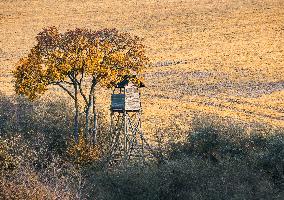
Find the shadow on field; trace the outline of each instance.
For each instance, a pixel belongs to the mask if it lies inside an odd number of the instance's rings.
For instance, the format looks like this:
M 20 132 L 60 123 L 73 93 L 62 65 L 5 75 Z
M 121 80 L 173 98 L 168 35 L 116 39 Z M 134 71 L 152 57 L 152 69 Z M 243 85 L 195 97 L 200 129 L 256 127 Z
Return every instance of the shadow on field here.
M 135 164 L 126 166 L 119 166 L 111 169 L 103 167 L 100 163 L 103 157 L 84 164 L 74 163 L 68 154 L 70 135 L 72 131 L 72 108 L 63 100 L 57 101 L 56 99 L 45 103 L 39 101 L 31 103 L 22 98 L 8 98 L 1 94 L 0 103 L 0 167 L 1 173 L 0 199 L 117 199 L 158 199 L 170 200 L 176 199 L 284 199 L 284 130 L 277 130 L 261 125 L 244 125 L 211 117 L 195 117 L 192 123 L 192 129 L 188 131 L 187 139 L 179 143 L 173 142 L 165 144 L 158 144 L 166 148 L 156 150 L 158 154 L 164 158 L 160 160 L 149 160 L 146 166 Z M 108 134 L 105 126 L 101 134 Z

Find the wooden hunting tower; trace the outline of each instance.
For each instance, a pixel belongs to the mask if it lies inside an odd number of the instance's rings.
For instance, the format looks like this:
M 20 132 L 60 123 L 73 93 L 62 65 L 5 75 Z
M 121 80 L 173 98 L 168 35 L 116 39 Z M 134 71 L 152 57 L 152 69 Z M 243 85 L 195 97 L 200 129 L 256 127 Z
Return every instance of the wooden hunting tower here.
M 125 112 L 123 111 L 132 112 L 139 112 L 141 108 L 140 95 L 139 88 L 144 87 L 144 84 L 139 84 L 138 86 L 131 82 L 130 80 L 124 79 L 123 81 L 116 85 L 112 95 L 111 98 L 111 110 L 117 112 Z
M 140 93 L 139 89 L 146 86 L 142 82 L 137 83 L 133 82 L 135 76 L 125 76 L 123 80 L 119 83 L 115 85 L 113 92 L 111 96 L 111 121 L 112 143 L 112 160 L 130 160 L 139 158 L 139 159 L 144 161 L 144 146 L 145 140 L 142 132 L 141 125 L 141 106 Z

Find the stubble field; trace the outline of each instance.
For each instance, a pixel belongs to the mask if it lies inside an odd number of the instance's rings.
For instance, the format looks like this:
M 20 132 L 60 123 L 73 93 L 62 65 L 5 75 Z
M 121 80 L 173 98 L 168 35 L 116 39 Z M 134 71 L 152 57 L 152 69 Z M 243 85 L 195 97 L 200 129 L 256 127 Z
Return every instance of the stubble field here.
M 190 128 L 190 122 L 193 115 L 198 114 L 212 114 L 232 119 L 246 123 L 258 123 L 270 126 L 284 128 L 284 1 L 280 0 L 169 0 L 147 0 L 143 1 L 125 0 L 112 1 L 108 0 L 79 1 L 27 0 L 0 0 L 0 91 L 13 96 L 11 71 L 19 58 L 26 55 L 35 43 L 35 36 L 43 27 L 56 26 L 62 31 L 76 27 L 94 29 L 115 27 L 122 31 L 126 31 L 144 38 L 152 65 L 144 72 L 146 88 L 142 90 L 143 116 L 143 127 L 146 132 L 151 133 L 166 127 L 183 130 Z M 109 106 L 109 92 L 99 90 L 97 96 L 101 108 L 107 110 Z

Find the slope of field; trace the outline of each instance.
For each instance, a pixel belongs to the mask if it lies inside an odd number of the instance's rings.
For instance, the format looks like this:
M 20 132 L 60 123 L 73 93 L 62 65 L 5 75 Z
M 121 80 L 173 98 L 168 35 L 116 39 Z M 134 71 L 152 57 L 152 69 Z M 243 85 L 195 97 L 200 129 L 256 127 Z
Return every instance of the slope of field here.
M 229 117 L 246 122 L 256 122 L 284 128 L 284 4 L 283 0 L 171 0 L 146 0 L 142 1 L 126 0 L 119 0 L 115 1 L 107 0 L 66 1 L 60 0 L 25 0 L 0 0 L 0 78 L 1 86 L 0 91 L 12 94 L 11 71 L 14 65 L 20 57 L 26 55 L 34 43 L 36 34 L 47 26 L 57 26 L 62 31 L 77 27 L 95 29 L 106 27 L 113 27 L 144 37 L 148 50 L 148 54 L 154 65 L 145 72 L 147 88 L 143 90 L 144 126 L 147 133 L 170 125 L 176 129 L 186 130 L 189 126 L 192 115 L 198 113 L 209 113 Z M 101 101 L 102 107 L 108 108 L 105 94 Z

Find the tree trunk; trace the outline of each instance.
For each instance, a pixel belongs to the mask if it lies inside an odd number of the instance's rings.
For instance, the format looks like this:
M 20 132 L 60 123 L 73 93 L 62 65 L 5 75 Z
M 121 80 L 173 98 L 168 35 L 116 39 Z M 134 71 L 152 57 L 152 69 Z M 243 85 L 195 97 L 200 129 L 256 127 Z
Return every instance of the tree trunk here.
M 80 142 L 79 141 L 79 109 L 78 94 L 77 87 L 75 84 L 75 100 L 74 98 L 75 105 L 75 109 L 74 124 L 74 138 L 76 143 Z
M 97 81 L 96 83 L 96 79 L 93 79 L 92 82 L 91 88 L 90 90 L 88 100 L 83 94 L 85 101 L 86 105 L 85 106 L 85 136 L 88 140 L 89 143 L 92 143 L 93 140 L 90 133 L 89 124 L 89 120 L 90 112 L 92 105 L 94 102 L 94 92 Z
M 89 127 L 89 118 L 90 110 L 92 103 L 92 101 L 91 101 L 86 105 L 85 112 L 85 139 L 86 137 L 89 141 L 90 140 Z
M 93 99 L 93 143 L 96 144 L 97 140 L 96 142 L 97 138 L 96 138 L 97 136 L 97 117 L 96 106 L 95 102 L 96 104 L 95 99 L 96 101 L 95 96 L 94 94 Z

